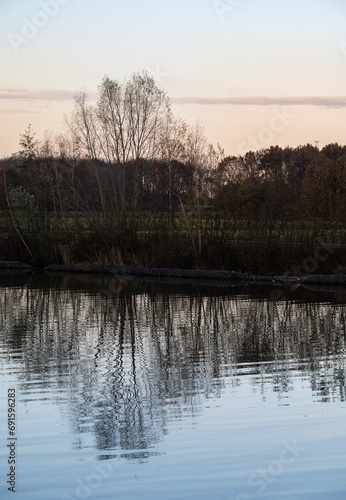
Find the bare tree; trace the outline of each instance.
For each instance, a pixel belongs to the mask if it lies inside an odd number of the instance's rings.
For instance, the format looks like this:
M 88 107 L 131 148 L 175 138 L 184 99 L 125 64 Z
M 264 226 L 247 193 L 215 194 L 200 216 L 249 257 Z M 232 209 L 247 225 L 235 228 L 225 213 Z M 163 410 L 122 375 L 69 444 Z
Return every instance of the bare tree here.
M 135 162 L 141 158 L 149 159 L 154 157 L 159 146 L 159 133 L 167 115 L 170 110 L 169 100 L 164 91 L 158 88 L 153 78 L 147 72 L 133 74 L 130 79 L 121 82 L 104 77 L 100 86 L 97 103 L 94 107 L 87 104 L 87 92 L 83 91 L 75 97 L 75 106 L 71 118 L 68 122 L 71 130 L 78 139 L 88 158 L 96 165 L 97 160 L 102 159 L 117 166 L 118 177 L 114 183 L 115 199 L 119 201 L 119 206 L 124 212 L 126 199 L 126 164 L 131 161 Z M 103 208 L 105 211 L 105 201 L 101 184 L 95 168 Z M 134 182 L 138 182 L 136 170 L 134 177 Z
M 106 213 L 106 202 L 103 188 L 98 170 L 98 161 L 101 156 L 102 150 L 102 142 L 97 115 L 94 106 L 88 104 L 88 96 L 86 91 L 83 90 L 75 96 L 74 103 L 74 108 L 71 117 L 66 117 L 66 123 L 72 135 L 74 143 L 78 143 L 81 147 L 82 152 L 91 162 L 97 183 L 103 212 Z

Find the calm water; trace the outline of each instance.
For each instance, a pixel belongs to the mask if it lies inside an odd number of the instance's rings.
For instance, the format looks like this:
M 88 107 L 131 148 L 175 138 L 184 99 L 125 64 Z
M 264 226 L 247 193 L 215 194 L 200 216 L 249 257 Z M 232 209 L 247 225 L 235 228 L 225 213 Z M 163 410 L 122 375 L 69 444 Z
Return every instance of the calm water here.
M 97 500 L 221 500 L 278 499 L 313 500 L 346 499 L 346 490 L 345 295 L 305 290 L 285 290 L 285 300 L 272 301 L 272 288 L 217 287 L 132 281 L 123 283 L 95 277 L 48 277 L 40 274 L 12 275 L 1 274 L 0 279 L 0 497 L 23 500 L 64 500 L 93 498 Z M 7 491 L 7 391 L 13 387 L 17 391 L 16 496 Z

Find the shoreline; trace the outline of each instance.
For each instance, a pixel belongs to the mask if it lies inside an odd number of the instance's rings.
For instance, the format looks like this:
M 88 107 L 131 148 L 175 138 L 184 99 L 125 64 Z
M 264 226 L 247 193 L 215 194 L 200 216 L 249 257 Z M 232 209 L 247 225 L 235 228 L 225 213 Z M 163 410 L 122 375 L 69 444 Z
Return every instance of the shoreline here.
M 39 268 L 33 267 L 25 263 L 14 261 L 0 261 L 0 270 L 12 271 L 29 271 L 42 270 L 48 274 L 55 273 L 80 274 L 103 274 L 112 275 L 116 278 L 120 279 L 127 276 L 149 278 L 166 278 L 196 280 L 229 282 L 233 284 L 270 284 L 281 286 L 316 285 L 341 286 L 346 286 L 346 275 L 309 275 L 301 277 L 295 276 L 263 276 L 231 271 L 209 270 L 191 270 L 171 268 L 141 268 L 121 266 L 103 266 L 88 264 L 54 265 L 50 265 L 43 268 Z

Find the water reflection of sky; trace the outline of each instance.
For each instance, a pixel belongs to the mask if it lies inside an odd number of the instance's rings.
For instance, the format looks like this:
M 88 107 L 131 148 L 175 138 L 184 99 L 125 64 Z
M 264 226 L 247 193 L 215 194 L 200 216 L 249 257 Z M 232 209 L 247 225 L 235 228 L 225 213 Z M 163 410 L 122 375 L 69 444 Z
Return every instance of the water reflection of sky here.
M 270 289 L 255 289 L 184 287 L 132 282 L 108 300 L 97 293 L 106 286 L 105 280 L 35 277 L 6 279 L 0 298 L 0 374 L 2 381 L 1 404 L 5 405 L 5 393 L 12 384 L 18 387 L 23 491 L 21 498 L 42 498 L 53 498 L 76 498 L 76 477 L 86 477 L 97 463 L 107 463 L 122 473 L 103 482 L 95 498 L 146 498 L 227 498 L 256 497 L 261 479 L 257 478 L 257 488 L 248 482 L 251 473 L 277 459 L 285 440 L 298 439 L 306 449 L 285 472 L 266 484 L 266 498 L 316 498 L 320 491 L 329 494 L 321 498 L 338 498 L 341 482 L 340 460 L 346 458 L 341 443 L 345 443 L 345 320 L 343 299 L 330 294 L 310 294 L 306 291 L 295 292 L 287 301 L 269 301 Z M 59 470 L 64 479 L 55 483 L 49 470 Z M 43 470 L 47 476 L 47 486 L 35 482 Z M 327 483 L 333 477 L 334 487 L 328 490 Z M 301 494 L 286 482 L 289 477 Z M 55 493 L 47 496 L 48 482 Z M 308 487 L 308 477 L 315 483 Z

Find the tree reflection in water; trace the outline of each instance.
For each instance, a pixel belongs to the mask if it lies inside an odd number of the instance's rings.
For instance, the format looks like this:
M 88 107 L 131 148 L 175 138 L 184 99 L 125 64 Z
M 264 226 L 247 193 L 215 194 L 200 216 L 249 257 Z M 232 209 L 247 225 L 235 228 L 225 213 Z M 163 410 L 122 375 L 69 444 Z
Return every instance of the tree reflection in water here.
M 236 395 L 244 375 L 251 375 L 252 390 L 261 392 L 264 401 L 269 391 L 274 391 L 281 400 L 293 387 L 296 373 L 309 382 L 312 391 L 319 401 L 345 400 L 345 328 L 344 295 L 312 294 L 305 290 L 287 293 L 287 301 L 275 302 L 269 300 L 271 290 L 267 288 L 213 287 L 183 286 L 133 281 L 111 298 L 102 297 L 96 292 L 108 286 L 106 278 L 76 277 L 33 277 L 1 277 L 0 334 L 1 349 L 11 361 L 7 369 L 18 374 L 23 399 L 29 401 L 41 392 L 50 393 L 57 403 L 67 400 L 71 425 L 75 434 L 94 433 L 97 448 L 101 450 L 127 449 L 130 457 L 136 457 L 136 450 L 148 450 L 160 440 L 167 430 L 168 423 L 175 419 L 177 426 L 185 415 L 194 415 L 201 411 L 202 399 L 219 397 L 226 386 Z M 5 356 L 1 354 L 0 361 L 4 368 Z

